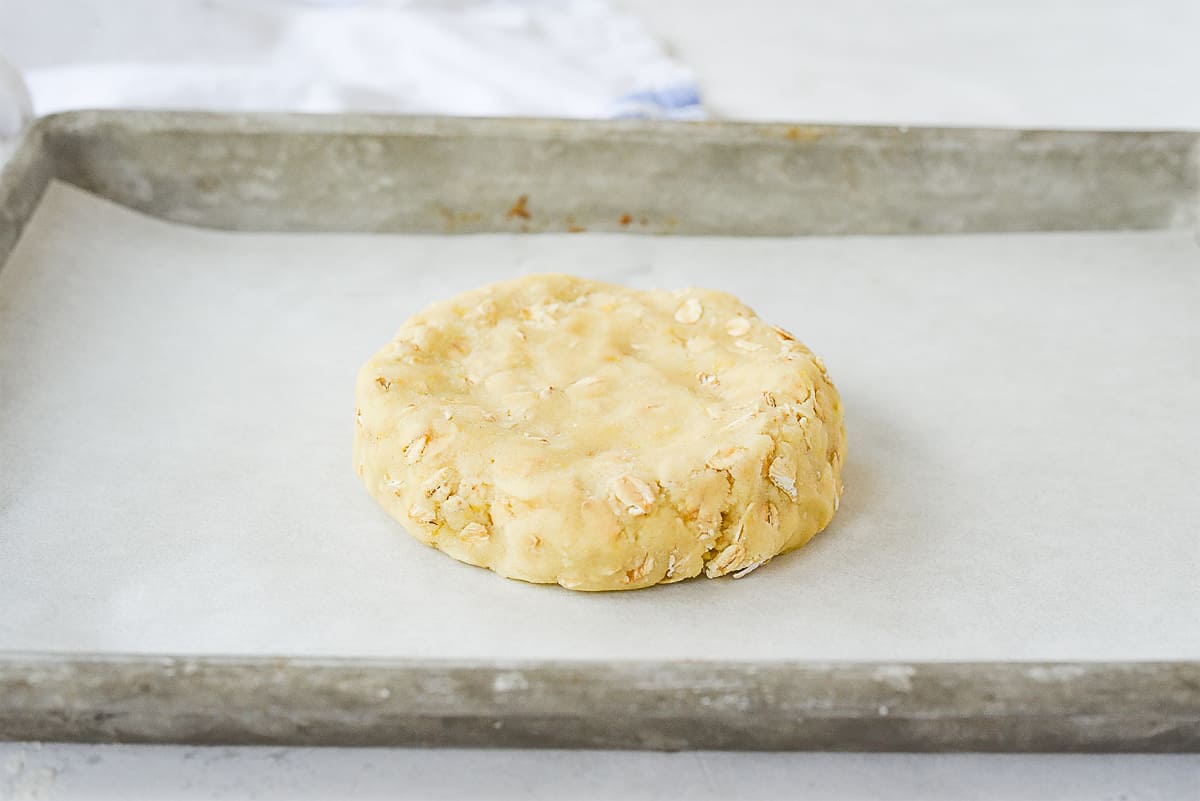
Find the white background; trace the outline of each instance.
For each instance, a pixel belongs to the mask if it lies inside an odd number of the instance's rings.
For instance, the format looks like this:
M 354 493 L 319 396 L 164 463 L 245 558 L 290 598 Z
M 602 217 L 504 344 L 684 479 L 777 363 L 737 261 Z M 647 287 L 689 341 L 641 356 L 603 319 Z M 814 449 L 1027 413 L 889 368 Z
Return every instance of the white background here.
M 623 0 L 695 70 L 711 113 L 730 118 L 1055 127 L 1200 128 L 1200 4 L 1192 0 L 1141 2 L 865 2 L 761 0 Z M 150 748 L 0 745 L 0 799 L 165 798 L 724 798 L 1193 799 L 1200 796 L 1200 759 L 1195 757 L 1093 756 L 654 754 L 531 752 Z M 17 66 L 40 66 L 130 33 L 153 40 L 156 17 L 128 3 L 4 0 L 0 38 Z

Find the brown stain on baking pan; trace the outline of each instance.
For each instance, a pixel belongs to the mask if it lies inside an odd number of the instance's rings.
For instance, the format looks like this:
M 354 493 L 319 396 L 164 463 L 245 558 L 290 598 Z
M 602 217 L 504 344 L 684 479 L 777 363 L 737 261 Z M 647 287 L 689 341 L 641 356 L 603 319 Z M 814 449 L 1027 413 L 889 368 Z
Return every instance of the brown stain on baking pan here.
M 528 195 L 520 195 L 510 208 L 506 214 L 505 219 L 510 220 L 517 218 L 527 220 L 531 220 L 531 214 L 528 209 Z
M 458 211 L 445 206 L 438 206 L 437 211 L 444 221 L 445 229 L 448 232 L 454 232 L 460 224 L 478 223 L 482 218 L 480 212 Z
M 798 142 L 807 142 L 819 140 L 824 137 L 826 132 L 823 129 L 799 126 L 790 126 L 786 131 L 784 136 L 791 141 Z

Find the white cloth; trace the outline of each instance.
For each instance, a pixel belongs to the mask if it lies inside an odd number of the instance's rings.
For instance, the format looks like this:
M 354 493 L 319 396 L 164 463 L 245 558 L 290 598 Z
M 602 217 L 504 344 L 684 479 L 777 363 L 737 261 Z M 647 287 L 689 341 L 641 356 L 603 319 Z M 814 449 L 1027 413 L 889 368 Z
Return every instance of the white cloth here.
M 0 166 L 4 163 L 18 134 L 33 115 L 31 99 L 18 71 L 0 57 Z
M 539 116 L 597 118 L 625 116 L 687 118 L 703 116 L 691 72 L 668 54 L 634 17 L 615 11 L 606 0 L 435 0 L 313 3 L 217 0 L 214 24 L 236 25 L 261 43 L 261 50 L 232 61 L 177 60 L 112 60 L 59 64 L 27 70 L 24 77 L 37 115 L 77 108 L 155 108 L 252 111 L 367 112 L 493 116 Z

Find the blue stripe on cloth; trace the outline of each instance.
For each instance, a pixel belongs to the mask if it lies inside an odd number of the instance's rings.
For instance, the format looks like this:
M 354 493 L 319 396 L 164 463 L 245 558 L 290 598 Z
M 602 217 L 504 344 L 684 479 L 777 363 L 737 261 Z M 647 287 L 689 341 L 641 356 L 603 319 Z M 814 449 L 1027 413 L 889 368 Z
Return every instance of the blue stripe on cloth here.
M 621 97 L 617 100 L 611 116 L 615 118 L 655 118 L 678 119 L 701 119 L 705 116 L 697 86 L 691 82 L 668 87 L 632 92 Z
M 700 97 L 697 87 L 691 83 L 657 90 L 648 90 L 630 93 L 620 98 L 618 102 L 656 105 L 663 108 L 681 108 L 700 104 Z

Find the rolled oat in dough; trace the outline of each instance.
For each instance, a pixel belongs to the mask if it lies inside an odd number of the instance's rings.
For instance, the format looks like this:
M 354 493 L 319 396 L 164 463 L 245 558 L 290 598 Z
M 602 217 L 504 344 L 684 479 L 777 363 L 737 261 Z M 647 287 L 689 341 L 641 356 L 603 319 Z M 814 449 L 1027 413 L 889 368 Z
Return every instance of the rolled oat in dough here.
M 845 441 L 840 400 L 820 360 L 789 334 L 764 322 L 731 295 L 710 290 L 642 291 L 560 275 L 537 275 L 483 287 L 435 304 L 408 320 L 391 342 L 365 364 L 357 380 L 355 458 L 356 470 L 376 500 L 417 538 L 459 560 L 517 579 L 583 590 L 636 589 L 704 574 L 710 577 L 744 574 L 780 553 L 801 546 L 829 523 L 838 505 Z

